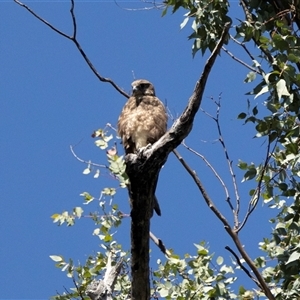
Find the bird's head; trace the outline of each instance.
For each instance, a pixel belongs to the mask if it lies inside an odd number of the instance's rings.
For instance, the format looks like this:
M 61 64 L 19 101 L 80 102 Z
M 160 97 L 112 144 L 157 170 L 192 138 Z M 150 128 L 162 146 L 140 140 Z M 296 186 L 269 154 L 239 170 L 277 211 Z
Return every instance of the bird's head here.
M 131 85 L 132 85 L 132 96 L 137 97 L 146 95 L 151 96 L 155 96 L 155 91 L 154 87 L 151 82 L 148 81 L 143 79 L 142 79 L 134 81 Z

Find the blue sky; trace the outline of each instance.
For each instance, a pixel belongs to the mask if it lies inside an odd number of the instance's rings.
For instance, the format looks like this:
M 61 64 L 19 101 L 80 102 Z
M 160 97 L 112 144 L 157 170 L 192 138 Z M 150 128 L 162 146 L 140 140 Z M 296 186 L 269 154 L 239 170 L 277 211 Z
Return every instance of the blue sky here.
M 98 179 L 81 174 L 85 167 L 72 156 L 68 146 L 76 144 L 75 151 L 80 158 L 104 164 L 102 154 L 90 136 L 93 131 L 110 123 L 115 126 L 125 99 L 108 84 L 100 82 L 92 73 L 72 43 L 51 30 L 19 6 L 11 1 L 0 0 L 0 55 L 1 165 L 1 184 L 2 208 L 0 232 L 1 299 L 47 299 L 57 291 L 62 292 L 64 287 L 72 287 L 72 283 L 50 260 L 49 255 L 57 254 L 83 262 L 88 255 L 100 250 L 100 241 L 91 235 L 95 225 L 86 217 L 72 227 L 60 227 L 52 223 L 50 216 L 83 204 L 79 194 L 85 191 L 98 195 L 107 182 L 107 176 L 103 175 Z M 186 39 L 190 32 L 189 25 L 181 31 L 179 26 L 183 19 L 183 11 L 162 18 L 159 10 L 138 11 L 121 9 L 112 1 L 79 1 L 75 7 L 78 29 L 78 40 L 101 75 L 112 79 L 126 91 L 130 93 L 130 84 L 134 78 L 144 78 L 153 82 L 158 97 L 166 103 L 176 118 L 185 106 L 206 60 L 199 54 L 193 59 L 191 53 L 192 42 Z M 207 207 L 190 177 L 171 153 L 160 175 L 157 191 L 163 217 L 154 216 L 152 220 L 152 231 L 177 253 L 196 253 L 193 244 L 205 240 L 216 255 L 222 255 L 229 262 L 229 254 L 223 249 L 227 244 L 234 248 L 221 224 Z M 242 83 L 248 71 L 236 63 L 223 52 L 218 58 L 210 77 L 203 97 L 203 108 L 214 115 L 216 109 L 209 97 L 217 98 L 222 93 L 221 123 L 226 143 L 235 167 L 238 157 L 248 162 L 260 162 L 265 156 L 263 140 L 253 140 L 254 130 L 249 125 L 243 126 L 236 116 L 247 108 L 245 93 L 252 87 Z M 215 124 L 206 116 L 199 111 L 193 130 L 186 143 L 206 156 L 224 178 L 226 183 L 230 184 L 229 172 L 220 145 L 215 141 L 218 137 Z M 242 241 L 253 259 L 260 254 L 256 246 L 263 236 L 269 236 L 270 228 L 267 217 L 270 213 L 265 206 L 260 204 L 241 234 Z M 68 1 L 26 1 L 28 5 L 44 18 L 65 32 L 71 34 L 70 5 Z M 206 165 L 196 157 L 179 147 L 180 152 L 197 172 L 215 203 L 231 221 L 232 217 L 222 189 Z M 254 183 L 240 184 L 243 174 L 237 170 L 237 177 L 244 212 L 249 200 L 248 190 Z M 129 248 L 129 219 L 125 219 L 119 234 L 121 244 Z M 122 191 L 114 199 L 126 212 L 130 212 L 126 192 Z M 140 8 L 139 2 L 118 1 L 123 8 Z M 165 259 L 152 243 L 152 266 L 157 258 Z M 238 2 L 231 2 L 232 17 L 241 14 Z M 248 288 L 254 285 L 242 276 L 241 282 Z M 250 100 L 262 110 L 262 99 Z M 232 47 L 236 54 L 245 59 L 242 50 Z M 90 207 L 84 207 L 86 214 Z

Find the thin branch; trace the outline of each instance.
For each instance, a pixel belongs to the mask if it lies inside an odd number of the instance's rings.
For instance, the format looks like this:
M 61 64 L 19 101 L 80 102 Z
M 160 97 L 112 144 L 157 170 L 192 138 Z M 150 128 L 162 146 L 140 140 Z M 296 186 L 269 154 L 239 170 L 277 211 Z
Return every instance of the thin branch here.
M 248 49 L 245 44 L 246 43 L 241 42 L 236 39 L 231 35 L 230 34 L 230 39 L 234 41 L 234 42 L 240 46 L 241 46 L 251 59 L 253 61 L 255 60 L 254 56 L 252 54 Z
M 30 8 L 25 4 L 21 2 L 18 0 L 14 0 L 14 2 L 26 9 L 29 12 L 36 18 L 43 23 L 49 27 L 57 33 L 70 40 L 72 40 L 72 37 L 66 34 L 60 30 L 55 27 L 47 21 L 42 18 L 37 14 Z
M 150 237 L 151 239 L 162 252 L 162 253 L 168 257 L 170 257 L 170 253 L 166 248 L 162 240 L 158 238 L 150 231 Z
M 230 225 L 227 220 L 218 209 L 217 209 L 212 200 L 208 195 L 205 189 L 197 175 L 195 171 L 191 169 L 191 168 L 182 157 L 177 150 L 174 150 L 173 152 L 177 158 L 191 176 L 194 181 L 199 189 L 204 199 L 208 206 L 218 218 L 223 223 L 225 228 L 230 228 Z
M 114 3 L 120 8 L 127 11 L 143 11 L 155 9 L 159 9 L 160 10 L 167 6 L 166 5 L 165 3 L 156 4 L 154 0 L 154 2 L 150 1 L 140 1 L 143 2 L 146 4 L 150 4 L 152 5 L 148 7 L 136 8 L 129 8 L 121 7 L 117 1 L 118 0 L 114 0 Z
M 84 300 L 84 294 L 83 296 L 82 292 L 78 286 L 78 284 L 77 284 L 75 279 L 73 275 L 72 278 L 72 280 L 80 297 L 82 300 Z
M 225 157 L 228 164 L 229 171 L 231 176 L 236 200 L 236 209 L 234 212 L 234 228 L 237 229 L 239 224 L 238 216 L 240 209 L 240 196 L 238 190 L 238 186 L 236 180 L 236 176 L 233 170 L 232 164 L 232 160 L 230 159 L 229 155 L 221 129 L 219 118 L 221 105 L 220 100 L 217 102 L 215 102 L 217 106 L 217 111 L 216 118 L 214 119 L 217 125 L 217 127 L 219 135 L 219 140 L 222 146 Z
M 106 78 L 100 75 L 97 70 L 89 59 L 84 51 L 81 46 L 76 37 L 77 31 L 76 19 L 74 11 L 74 0 L 71 0 L 71 7 L 70 11 L 72 19 L 73 27 L 73 36 L 70 36 L 58 29 L 47 21 L 34 12 L 33 10 L 23 3 L 18 0 L 14 0 L 14 2 L 26 9 L 29 12 L 36 18 L 57 33 L 70 40 L 75 44 L 78 50 L 88 65 L 89 67 L 99 80 L 102 82 L 110 83 L 118 92 L 124 96 L 124 97 L 129 98 L 129 95 L 120 88 L 114 81 L 109 78 Z
M 257 69 L 253 67 L 252 67 L 240 59 L 238 58 L 223 46 L 222 49 L 225 53 L 226 53 L 234 60 L 238 62 L 244 66 L 249 69 L 253 72 L 258 73 L 261 75 L 262 75 L 261 71 L 260 71 Z
M 253 24 L 254 23 L 251 12 L 250 12 L 248 8 L 248 4 L 247 0 L 240 0 L 240 3 L 242 7 L 245 14 L 246 20 L 251 24 Z M 261 42 L 259 40 L 254 37 L 252 39 L 256 45 L 265 55 L 270 64 L 271 64 L 274 62 L 274 58 L 270 53 L 270 52 L 262 47 L 259 46 L 261 46 Z
M 175 155 L 187 171 L 189 173 L 199 189 L 204 199 L 208 206 L 217 217 L 223 224 L 225 229 L 229 235 L 232 239 L 241 255 L 244 259 L 255 275 L 262 289 L 267 297 L 271 300 L 275 300 L 275 299 L 263 277 L 258 270 L 254 263 L 249 256 L 244 247 L 241 243 L 238 236 L 237 232 L 231 228 L 227 220 L 217 208 L 211 199 L 208 195 L 205 189 L 197 175 L 195 171 L 190 168 L 190 167 L 184 160 L 176 150 Z
M 73 26 L 73 35 L 72 39 L 75 40 L 76 40 L 77 30 L 77 26 L 76 19 L 74 11 L 75 3 L 74 5 L 74 0 L 71 0 L 71 4 L 70 13 L 72 18 Z
M 256 188 L 251 200 L 249 203 L 247 212 L 244 219 L 241 223 L 237 230 L 238 233 L 245 225 L 249 217 L 255 209 L 259 201 L 261 193 L 262 187 L 263 178 L 266 171 L 267 166 L 269 161 L 271 158 L 275 148 L 276 148 L 277 142 L 275 143 L 272 151 L 270 153 L 270 148 L 271 144 L 270 139 L 269 137 L 265 160 L 259 180 L 257 188 Z
M 70 149 L 74 157 L 79 161 L 86 164 L 97 167 L 109 169 L 108 166 L 94 163 L 90 162 L 92 161 L 87 161 L 82 159 L 78 157 L 74 151 L 73 147 L 74 146 L 70 145 Z
M 246 52 L 253 62 L 256 60 L 249 50 L 247 48 L 245 44 L 246 43 L 240 42 L 232 36 L 230 35 L 231 40 L 232 40 L 237 44 L 243 48 L 245 52 Z M 263 69 L 259 66 L 257 66 L 256 73 L 261 74 L 259 75 L 263 75 L 264 73 Z
M 255 278 L 250 274 L 249 270 L 244 267 L 239 258 L 237 254 L 228 246 L 226 246 L 225 249 L 227 250 L 235 257 L 236 261 L 241 268 L 246 274 L 249 278 L 255 282 L 260 289 L 261 289 L 261 286 L 259 282 L 258 282 L 256 278 Z
M 221 177 L 215 169 L 205 157 L 205 156 L 201 154 L 195 150 L 190 147 L 183 141 L 182 144 L 184 147 L 192 153 L 201 158 L 205 163 L 208 166 L 219 181 L 223 188 L 226 196 L 226 200 L 229 204 L 232 210 L 234 210 L 234 209 L 231 203 L 230 198 L 229 192 L 224 182 Z M 175 152 L 177 150 L 174 150 L 174 154 L 177 156 Z M 178 152 L 177 153 L 178 155 Z

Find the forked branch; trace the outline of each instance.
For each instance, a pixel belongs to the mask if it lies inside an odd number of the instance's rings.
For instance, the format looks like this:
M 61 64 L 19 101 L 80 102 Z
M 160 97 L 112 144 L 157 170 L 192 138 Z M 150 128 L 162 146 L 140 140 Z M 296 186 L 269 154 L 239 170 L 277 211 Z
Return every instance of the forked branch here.
M 100 74 L 92 63 L 89 59 L 85 52 L 82 48 L 80 44 L 77 39 L 77 27 L 76 18 L 74 10 L 75 7 L 74 0 L 69 0 L 71 1 L 71 5 L 70 12 L 72 20 L 73 26 L 73 31 L 72 35 L 69 35 L 60 30 L 43 18 L 33 11 L 30 7 L 18 0 L 14 0 L 14 2 L 24 8 L 36 18 L 47 26 L 54 31 L 65 38 L 72 41 L 90 68 L 96 76 L 101 82 L 105 82 L 110 84 L 121 94 L 127 98 L 129 98 L 129 95 L 118 86 L 112 79 L 101 76 Z
M 217 217 L 223 224 L 225 229 L 232 239 L 238 250 L 241 255 L 256 276 L 257 280 L 258 281 L 254 280 L 256 284 L 258 284 L 268 298 L 268 299 L 275 300 L 275 299 L 263 277 L 249 256 L 242 244 L 239 238 L 237 233 L 234 229 L 230 227 L 230 225 L 227 220 L 214 204 L 212 200 L 209 196 L 204 187 L 201 181 L 195 171 L 191 169 L 191 168 L 177 151 L 173 151 L 180 162 L 191 176 L 194 181 L 199 189 L 205 201 L 208 206 Z

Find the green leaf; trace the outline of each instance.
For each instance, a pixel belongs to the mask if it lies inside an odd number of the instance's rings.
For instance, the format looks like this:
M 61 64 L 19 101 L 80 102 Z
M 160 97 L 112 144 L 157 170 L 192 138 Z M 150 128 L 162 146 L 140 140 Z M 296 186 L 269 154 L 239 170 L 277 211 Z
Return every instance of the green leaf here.
M 290 255 L 290 256 L 287 262 L 286 261 L 286 265 L 287 265 L 297 260 L 298 261 L 300 257 L 300 253 L 299 253 L 295 251 Z
M 247 115 L 247 114 L 243 112 L 239 114 L 237 118 L 238 119 L 245 119 Z
M 79 218 L 81 217 L 84 211 L 81 207 L 75 207 L 73 210 L 76 216 Z
M 63 257 L 61 256 L 55 255 L 51 255 L 49 256 L 53 261 L 57 262 L 61 262 L 64 261 Z
M 256 73 L 252 71 L 250 71 L 247 75 L 246 80 L 245 78 L 244 82 L 247 83 L 254 81 L 256 77 Z
M 238 167 L 243 170 L 246 170 L 248 166 L 248 164 L 247 163 L 240 160 L 239 159 Z
M 91 171 L 91 169 L 89 167 L 83 170 L 83 174 L 86 175 L 90 173 Z
M 166 15 L 168 8 L 168 6 L 166 6 L 162 13 L 162 17 Z
M 287 89 L 285 80 L 283 79 L 281 79 L 277 82 L 276 87 L 276 88 L 279 100 L 282 96 L 290 96 L 290 94 Z
M 253 167 L 254 168 L 250 168 L 245 174 L 242 180 L 242 182 L 250 180 L 254 178 L 255 178 L 255 177 L 257 174 L 257 172 L 255 168 Z
M 252 111 L 252 112 L 254 116 L 257 115 L 258 111 L 257 106 L 255 106 Z
M 255 95 L 254 99 L 255 99 L 261 95 L 268 92 L 269 91 L 269 87 L 268 86 L 264 86 L 260 91 L 260 92 Z
M 165 288 L 161 288 L 159 291 L 160 297 L 162 297 L 163 298 L 168 296 L 169 292 L 169 290 Z
M 218 265 L 222 265 L 224 261 L 223 257 L 219 256 L 216 261 Z
M 180 25 L 180 29 L 183 29 L 185 27 L 189 20 L 189 17 L 186 17 Z

